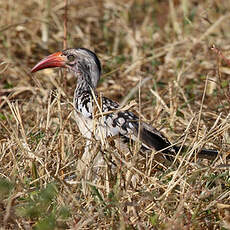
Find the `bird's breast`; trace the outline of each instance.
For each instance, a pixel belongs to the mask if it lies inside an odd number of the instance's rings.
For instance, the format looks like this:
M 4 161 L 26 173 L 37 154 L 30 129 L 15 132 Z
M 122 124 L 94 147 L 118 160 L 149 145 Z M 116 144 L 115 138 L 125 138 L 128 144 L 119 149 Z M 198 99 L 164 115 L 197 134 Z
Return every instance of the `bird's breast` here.
M 92 98 L 91 98 L 87 95 L 81 97 L 75 98 L 74 102 L 75 112 L 75 119 L 77 123 L 78 127 L 80 131 L 84 137 L 89 139 L 94 138 L 97 140 L 103 140 L 107 138 L 109 136 L 113 136 L 117 134 L 119 132 L 107 124 L 112 124 L 112 118 L 108 116 L 96 116 L 100 113 L 99 112 L 96 108 L 97 108 Z

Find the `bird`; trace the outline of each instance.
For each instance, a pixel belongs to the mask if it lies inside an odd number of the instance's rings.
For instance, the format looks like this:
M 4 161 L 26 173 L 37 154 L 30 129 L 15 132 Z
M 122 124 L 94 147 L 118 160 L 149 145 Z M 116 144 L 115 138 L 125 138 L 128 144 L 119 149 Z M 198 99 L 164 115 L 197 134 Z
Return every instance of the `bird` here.
M 31 71 L 33 73 L 48 68 L 56 68 L 54 67 L 66 68 L 76 77 L 77 81 L 76 88 L 74 92 L 73 101 L 76 122 L 81 133 L 88 141 L 86 145 L 86 149 L 83 155 L 84 161 L 91 157 L 89 149 L 90 141 L 93 137 L 97 140 L 105 140 L 111 137 L 119 137 L 119 140 L 125 143 L 132 142 L 136 142 L 140 143 L 142 152 L 149 151 L 155 151 L 159 153 L 168 160 L 172 160 L 178 152 L 186 149 L 186 146 L 181 146 L 173 145 L 164 134 L 146 122 L 141 121 L 139 117 L 128 109 L 121 109 L 118 103 L 106 97 L 99 95 L 96 90 L 102 71 L 100 60 L 94 52 L 85 48 L 70 48 L 54 53 L 44 58 L 33 67 Z M 197 154 L 198 157 L 215 159 L 218 155 L 218 151 L 211 149 L 201 149 Z M 95 116 L 99 114 L 101 116 Z

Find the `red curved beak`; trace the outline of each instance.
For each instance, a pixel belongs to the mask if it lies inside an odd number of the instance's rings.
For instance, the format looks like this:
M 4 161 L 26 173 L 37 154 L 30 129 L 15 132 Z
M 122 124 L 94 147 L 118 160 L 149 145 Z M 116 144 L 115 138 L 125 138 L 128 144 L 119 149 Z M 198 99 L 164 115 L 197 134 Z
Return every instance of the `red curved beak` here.
M 63 67 L 65 67 L 65 60 L 66 62 L 64 55 L 63 57 L 62 52 L 57 52 L 55 53 L 50 55 L 43 59 L 33 67 L 31 71 L 32 73 L 46 68 Z

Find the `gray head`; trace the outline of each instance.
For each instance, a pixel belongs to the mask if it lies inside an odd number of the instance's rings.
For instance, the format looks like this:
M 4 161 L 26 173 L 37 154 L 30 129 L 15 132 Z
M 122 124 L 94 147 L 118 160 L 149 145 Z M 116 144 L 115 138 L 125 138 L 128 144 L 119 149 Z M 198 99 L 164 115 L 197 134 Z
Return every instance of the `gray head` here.
M 92 88 L 96 88 L 99 78 L 100 80 L 101 69 L 101 65 L 99 60 L 95 53 L 87 49 L 83 48 L 70 48 L 72 49 L 67 49 L 63 51 L 52 54 L 40 61 L 32 70 L 32 72 L 35 72 L 39 70 L 47 68 L 60 67 L 67 68 L 76 76 L 88 82 Z

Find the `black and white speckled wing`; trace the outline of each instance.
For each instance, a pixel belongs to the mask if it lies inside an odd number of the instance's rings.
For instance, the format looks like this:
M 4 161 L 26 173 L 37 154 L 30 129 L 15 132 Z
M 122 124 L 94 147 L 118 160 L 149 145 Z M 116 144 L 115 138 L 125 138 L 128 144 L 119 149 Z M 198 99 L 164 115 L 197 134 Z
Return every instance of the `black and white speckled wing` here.
M 171 145 L 167 138 L 164 136 L 157 130 L 151 126 L 144 122 L 139 121 L 139 118 L 133 113 L 129 111 L 119 111 L 118 106 L 118 104 L 106 98 L 103 98 L 103 107 L 104 105 L 103 111 L 107 112 L 108 111 L 113 110 L 114 112 L 106 116 L 105 121 L 108 128 L 109 126 L 109 136 L 113 136 L 118 134 L 132 140 L 136 141 L 140 141 L 145 148 L 158 151 L 163 150 L 162 152 L 170 154 L 175 153 L 174 149 L 172 147 L 168 147 Z M 117 108 L 118 111 L 116 112 Z

